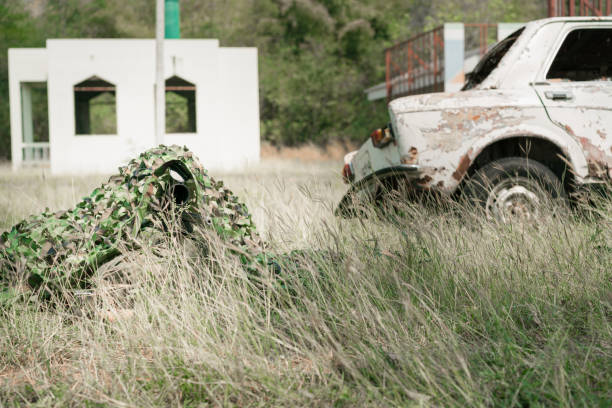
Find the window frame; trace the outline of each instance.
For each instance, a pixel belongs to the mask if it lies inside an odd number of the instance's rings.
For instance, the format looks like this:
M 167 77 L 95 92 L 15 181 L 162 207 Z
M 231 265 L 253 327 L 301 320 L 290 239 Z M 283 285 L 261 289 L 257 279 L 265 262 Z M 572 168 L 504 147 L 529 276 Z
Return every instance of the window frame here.
M 119 87 L 114 83 L 99 76 L 94 74 L 79 82 L 73 85 L 72 86 L 73 115 L 74 131 L 74 137 L 78 138 L 85 137 L 97 137 L 106 138 L 119 137 L 119 118 L 118 101 Z M 74 89 L 87 82 L 95 78 L 112 85 L 113 89 L 112 91 L 104 91 L 89 100 L 88 103 L 94 98 L 106 92 L 111 92 L 114 97 L 114 102 L 115 124 L 114 133 L 79 133 L 77 123 L 77 110 L 76 95 L 78 91 Z M 91 116 L 91 105 L 90 107 L 89 113 Z
M 164 121 L 165 125 L 164 134 L 169 135 L 198 135 L 198 95 L 197 93 L 198 89 L 198 85 L 182 76 L 175 74 L 164 80 L 164 111 L 165 119 Z M 192 86 L 194 89 L 190 91 L 193 92 L 193 99 L 194 103 L 193 114 L 194 127 L 193 131 L 179 132 L 167 132 L 168 122 L 168 117 L 167 113 L 168 101 L 167 94 L 170 92 L 177 92 L 174 90 L 170 90 L 166 89 L 170 86 L 171 87 Z M 190 85 L 168 85 L 167 82 L 174 78 L 176 78 Z M 188 118 L 189 123 L 189 107 L 187 112 Z M 177 95 L 182 96 L 178 92 Z
M 537 76 L 539 82 L 558 85 L 558 84 L 562 84 L 566 86 L 571 84 L 574 85 L 600 83 L 608 83 L 612 86 L 612 81 L 591 80 L 589 81 L 561 81 L 563 82 L 550 81 L 547 76 L 556 58 L 568 36 L 573 32 L 577 30 L 594 29 L 605 29 L 612 30 L 612 23 L 604 22 L 606 23 L 597 23 L 596 27 L 595 25 L 582 22 L 577 23 L 565 23 L 565 24 L 558 38 L 551 49 L 552 50 L 549 54 Z

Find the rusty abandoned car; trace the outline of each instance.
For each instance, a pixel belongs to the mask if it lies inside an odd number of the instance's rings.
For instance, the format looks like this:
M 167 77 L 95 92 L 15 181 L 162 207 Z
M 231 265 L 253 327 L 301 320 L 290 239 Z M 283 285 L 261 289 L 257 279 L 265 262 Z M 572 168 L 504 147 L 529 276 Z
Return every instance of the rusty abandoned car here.
M 435 93 L 398 98 L 389 103 L 390 124 L 375 131 L 359 150 L 346 155 L 343 175 L 352 185 L 337 211 L 348 214 L 355 198 L 379 198 L 381 186 L 409 186 L 415 190 L 434 191 L 446 196 L 466 195 L 484 208 L 488 217 L 505 220 L 509 217 L 535 217 L 542 200 L 554 198 L 564 201 L 587 187 L 609 183 L 612 178 L 612 17 L 588 18 L 547 18 L 531 22 L 495 45 L 466 77 L 464 88 L 457 93 Z

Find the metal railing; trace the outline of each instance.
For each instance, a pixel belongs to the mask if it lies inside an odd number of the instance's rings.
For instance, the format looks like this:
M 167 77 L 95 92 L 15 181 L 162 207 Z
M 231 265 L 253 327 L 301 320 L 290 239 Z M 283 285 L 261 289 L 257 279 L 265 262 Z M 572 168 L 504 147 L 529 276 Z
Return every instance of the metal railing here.
M 22 152 L 22 162 L 24 165 L 31 164 L 45 164 L 49 163 L 50 151 L 50 146 L 48 142 L 36 142 L 32 143 L 23 143 L 21 148 Z
M 568 16 L 603 16 L 612 15 L 612 0 L 548 0 L 548 13 L 549 17 Z
M 386 66 L 386 84 L 388 101 L 398 97 L 440 91 L 444 91 L 444 31 L 442 26 L 418 35 L 385 50 Z
M 464 48 L 467 53 L 477 49 L 480 57 L 484 56 L 490 47 L 498 41 L 497 34 L 497 24 L 487 23 L 465 23 L 464 25 L 465 33 Z
M 403 96 L 436 92 L 441 92 L 445 90 L 445 47 L 444 28 L 442 26 L 410 38 L 385 50 L 386 66 L 386 86 L 387 102 Z M 481 23 L 464 24 L 464 50 L 466 57 L 478 54 L 481 58 L 497 40 L 497 24 Z

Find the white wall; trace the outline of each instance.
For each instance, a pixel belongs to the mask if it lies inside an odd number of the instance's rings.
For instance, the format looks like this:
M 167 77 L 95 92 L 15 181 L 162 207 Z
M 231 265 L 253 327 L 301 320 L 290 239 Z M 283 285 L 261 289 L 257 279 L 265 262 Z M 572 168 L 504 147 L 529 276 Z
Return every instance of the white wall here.
M 461 23 L 446 23 L 444 26 L 444 67 L 445 81 L 444 92 L 454 92 L 458 91 L 462 88 L 464 81 L 464 73 L 463 69 L 464 59 L 464 44 L 465 38 L 464 25 Z
M 19 85 L 23 82 L 46 82 L 48 77 L 47 56 L 47 51 L 43 48 L 31 48 L 29 49 L 9 49 L 8 53 L 10 114 L 12 167 L 15 170 L 20 167 L 22 162 L 22 131 L 21 89 Z
M 30 65 L 42 66 L 38 76 L 48 77 L 49 135 L 51 150 L 51 169 L 53 173 L 111 173 L 142 151 L 154 145 L 154 109 L 155 49 L 154 40 L 91 40 L 80 39 L 76 40 L 47 40 L 47 50 L 35 50 L 36 64 L 26 57 L 31 50 L 24 49 L 10 50 L 11 120 L 14 150 L 17 146 L 15 139 L 21 140 L 21 112 L 13 113 L 13 107 L 20 105 L 19 81 L 34 81 L 34 75 L 24 79 Z M 165 40 L 165 78 L 176 75 L 196 85 L 196 134 L 166 134 L 164 144 L 186 145 L 198 155 L 205 167 L 215 169 L 236 168 L 259 160 L 259 124 L 257 52 L 254 48 L 220 48 L 218 40 Z M 74 98 L 73 86 L 95 75 L 114 84 L 116 88 L 117 135 L 75 135 Z M 14 161 L 14 168 L 20 164 Z
M 258 162 L 260 154 L 259 99 L 258 88 L 251 85 L 258 82 L 258 66 L 257 49 L 253 48 L 248 49 L 240 48 L 221 48 L 220 64 L 221 70 L 221 80 L 223 84 L 223 91 L 218 101 L 218 106 L 227 108 L 222 110 L 221 120 L 222 126 L 218 141 L 218 151 L 230 155 L 224 159 L 231 167 L 242 166 Z
M 144 150 L 154 143 L 153 102 L 153 90 L 151 86 L 154 82 L 153 63 L 153 46 L 151 40 L 47 40 L 47 47 L 49 58 L 49 72 L 48 91 L 51 170 L 55 174 L 68 173 L 115 172 L 117 166 L 125 162 L 138 151 Z M 75 135 L 74 85 L 95 75 L 114 84 L 116 88 L 116 101 L 117 135 Z
M 166 62 L 166 77 L 177 75 L 196 84 L 197 122 L 197 134 L 167 134 L 164 143 L 186 145 L 198 155 L 205 167 L 215 169 L 235 169 L 259 161 L 260 147 L 258 72 L 257 48 L 219 48 L 198 50 L 199 54 L 194 54 L 194 47 L 188 45 L 191 40 L 167 40 L 166 54 L 178 55 L 175 59 L 176 71 L 169 71 L 173 64 Z
M 213 137 L 220 125 L 219 115 L 221 111 L 231 107 L 218 106 L 216 102 L 222 90 L 222 84 L 219 80 L 219 45 L 217 40 L 165 40 L 165 79 L 176 75 L 196 85 L 196 134 L 166 134 L 164 144 L 170 145 L 175 144 L 188 146 L 200 159 L 205 167 L 210 168 L 216 160 L 217 155 L 224 156 L 225 152 L 215 151 Z M 150 58 L 155 58 L 153 53 Z M 151 68 L 155 67 L 152 62 Z M 154 75 L 153 69 L 150 74 Z

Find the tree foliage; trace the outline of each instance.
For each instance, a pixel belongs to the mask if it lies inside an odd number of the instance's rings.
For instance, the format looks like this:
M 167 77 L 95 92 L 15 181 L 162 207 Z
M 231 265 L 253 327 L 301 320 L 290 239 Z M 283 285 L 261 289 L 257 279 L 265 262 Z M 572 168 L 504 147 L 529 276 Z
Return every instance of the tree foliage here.
M 545 16 L 545 1 L 537 3 L 527 0 L 433 0 L 429 2 L 414 0 L 181 0 L 181 29 L 183 38 L 219 38 L 223 46 L 254 46 L 259 49 L 262 138 L 278 144 L 297 144 L 310 141 L 323 144 L 332 139 L 346 139 L 363 140 L 371 128 L 379 125 L 386 120 L 385 102 L 371 103 L 366 101 L 362 90 L 384 80 L 383 49 L 401 39 L 447 21 L 483 22 L 524 21 Z M 154 32 L 155 3 L 149 0 L 48 0 L 39 2 L 0 0 L 0 156 L 9 156 L 10 134 L 8 114 L 7 47 L 44 46 L 45 38 L 86 37 L 106 38 L 113 37 L 152 37 Z

